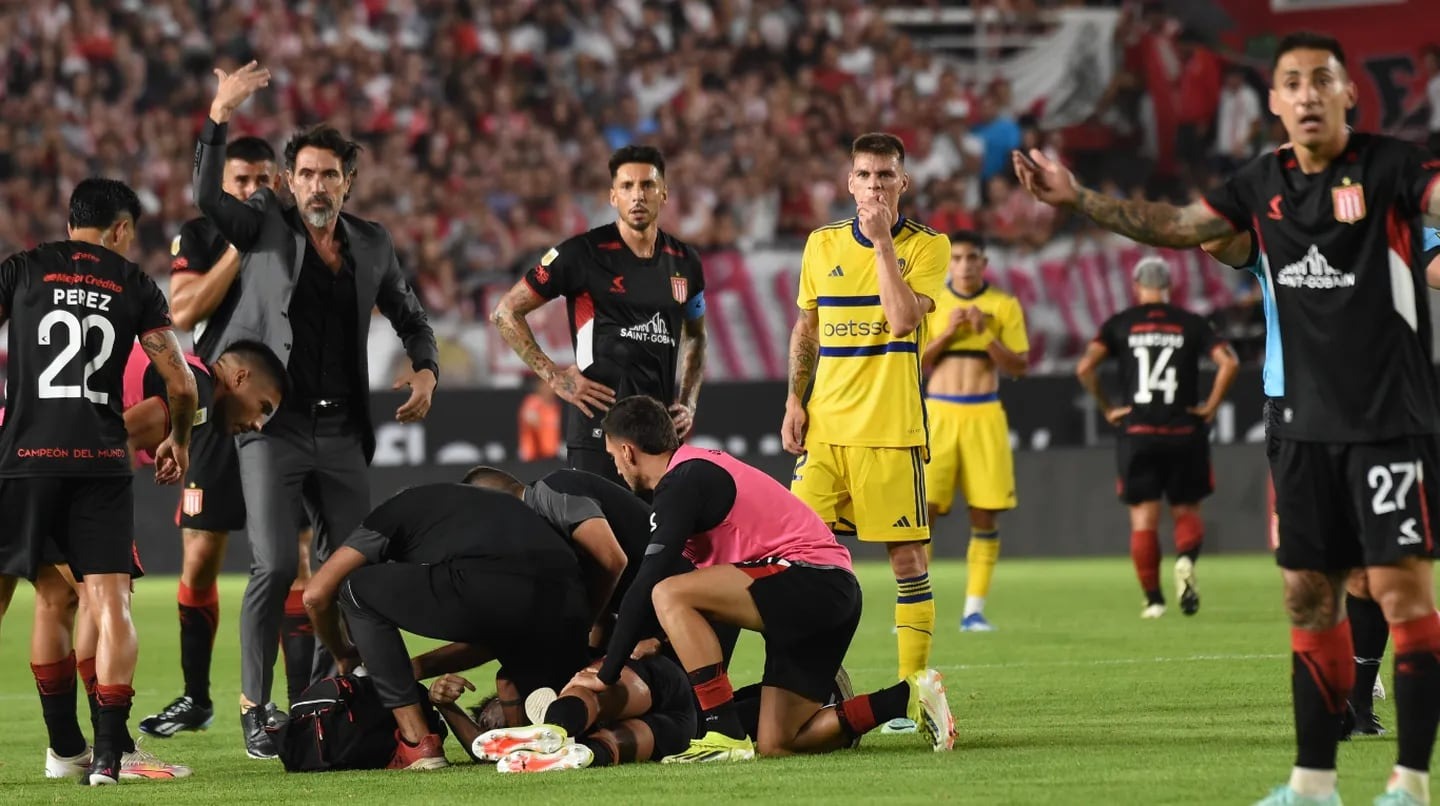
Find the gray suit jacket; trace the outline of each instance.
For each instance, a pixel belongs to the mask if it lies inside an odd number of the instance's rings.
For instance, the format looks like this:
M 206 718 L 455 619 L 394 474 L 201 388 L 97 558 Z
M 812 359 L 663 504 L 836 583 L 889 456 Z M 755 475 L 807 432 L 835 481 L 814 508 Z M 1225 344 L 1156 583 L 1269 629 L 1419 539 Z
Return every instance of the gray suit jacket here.
M 274 192 L 263 188 L 244 203 L 222 190 L 226 127 L 207 120 L 196 147 L 193 195 L 199 208 L 241 254 L 241 268 L 231 290 L 238 289 L 237 304 L 226 322 L 211 322 L 209 326 L 222 328 L 215 356 L 201 356 L 209 363 L 232 342 L 246 338 L 266 343 L 288 366 L 293 331 L 289 318 L 290 301 L 305 253 L 307 234 L 295 208 L 283 208 Z M 374 438 L 368 404 L 368 333 L 374 306 L 390 320 L 415 368 L 430 368 L 438 375 L 438 348 L 425 311 L 403 275 L 391 238 L 381 225 L 342 212 L 337 226 L 343 227 L 354 263 L 357 298 L 357 378 L 367 394 L 356 402 L 364 422 L 363 437 L 367 462 L 373 456 Z

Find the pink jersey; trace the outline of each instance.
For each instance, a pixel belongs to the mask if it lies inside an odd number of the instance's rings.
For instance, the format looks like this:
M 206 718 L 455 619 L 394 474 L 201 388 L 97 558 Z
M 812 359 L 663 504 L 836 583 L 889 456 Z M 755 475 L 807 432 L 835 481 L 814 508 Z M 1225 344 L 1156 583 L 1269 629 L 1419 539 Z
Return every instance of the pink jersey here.
M 765 473 L 723 452 L 683 446 L 673 455 L 668 469 L 688 460 L 704 460 L 726 471 L 734 481 L 736 489 L 735 502 L 723 521 L 713 529 L 691 536 L 683 553 L 697 568 L 773 559 L 853 570 L 849 551 L 839 543 L 821 518 L 787 489 Z
M 123 410 L 128 410 L 145 399 L 144 376 L 151 362 L 140 343 L 136 341 L 128 358 L 124 373 L 122 404 Z M 139 449 L 136 453 L 137 461 L 142 465 L 154 465 L 154 456 L 148 451 Z M 185 357 L 192 366 L 208 374 L 209 371 L 198 356 L 186 352 Z

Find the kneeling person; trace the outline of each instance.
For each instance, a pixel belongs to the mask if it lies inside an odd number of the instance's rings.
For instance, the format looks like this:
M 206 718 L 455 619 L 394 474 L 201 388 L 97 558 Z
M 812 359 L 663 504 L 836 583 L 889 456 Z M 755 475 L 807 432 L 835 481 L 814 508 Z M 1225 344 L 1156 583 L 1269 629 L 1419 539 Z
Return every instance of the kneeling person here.
M 684 752 L 664 759 L 667 763 L 751 759 L 757 750 L 764 756 L 837 750 L 882 722 L 905 716 L 918 722 L 937 751 L 953 747 L 954 726 L 939 673 L 925 668 L 885 690 L 847 700 L 832 708 L 824 706 L 860 619 L 862 593 L 852 570 L 850 557 L 818 515 L 766 474 L 723 453 L 679 445 L 665 409 L 654 399 L 634 397 L 621 400 L 604 419 L 606 445 L 622 476 L 636 492 L 654 491 L 654 533 L 644 561 L 625 599 L 597 681 L 613 686 L 638 639 L 653 598 L 654 612 L 686 671 L 703 714 L 704 734 Z M 756 743 L 745 738 L 719 644 L 707 618 L 764 634 L 767 649 Z M 670 573 L 682 551 L 698 570 L 676 575 Z

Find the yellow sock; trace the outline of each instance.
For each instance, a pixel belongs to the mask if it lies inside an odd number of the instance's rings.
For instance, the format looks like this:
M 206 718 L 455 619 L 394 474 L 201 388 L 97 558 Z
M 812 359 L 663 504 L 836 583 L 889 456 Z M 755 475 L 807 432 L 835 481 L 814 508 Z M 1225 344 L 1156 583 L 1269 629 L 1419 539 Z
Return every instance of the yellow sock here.
M 932 643 L 935 620 L 935 605 L 928 572 L 918 576 L 897 580 L 897 596 L 895 610 L 899 664 L 899 678 L 903 680 L 911 674 L 927 668 Z
M 998 530 L 983 531 L 972 528 L 967 551 L 967 582 L 965 611 L 964 615 L 983 612 L 985 600 L 988 595 L 1000 550 Z

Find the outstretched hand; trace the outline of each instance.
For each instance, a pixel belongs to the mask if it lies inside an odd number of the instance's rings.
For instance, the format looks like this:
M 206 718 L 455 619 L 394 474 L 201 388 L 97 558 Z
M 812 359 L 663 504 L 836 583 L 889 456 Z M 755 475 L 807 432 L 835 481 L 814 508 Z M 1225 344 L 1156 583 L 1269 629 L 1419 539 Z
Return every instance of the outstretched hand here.
M 212 71 L 218 80 L 218 85 L 211 109 L 210 117 L 217 123 L 224 123 L 228 121 L 233 112 L 259 89 L 268 86 L 271 76 L 267 68 L 260 67 L 256 61 L 252 61 L 230 74 L 217 67 Z
M 1078 199 L 1078 186 L 1071 171 L 1058 162 L 1050 160 L 1040 149 L 1031 149 L 1028 154 L 1019 150 L 1012 151 L 1012 161 L 1016 175 L 1022 186 L 1038 199 L 1047 204 L 1058 206 L 1073 204 Z

